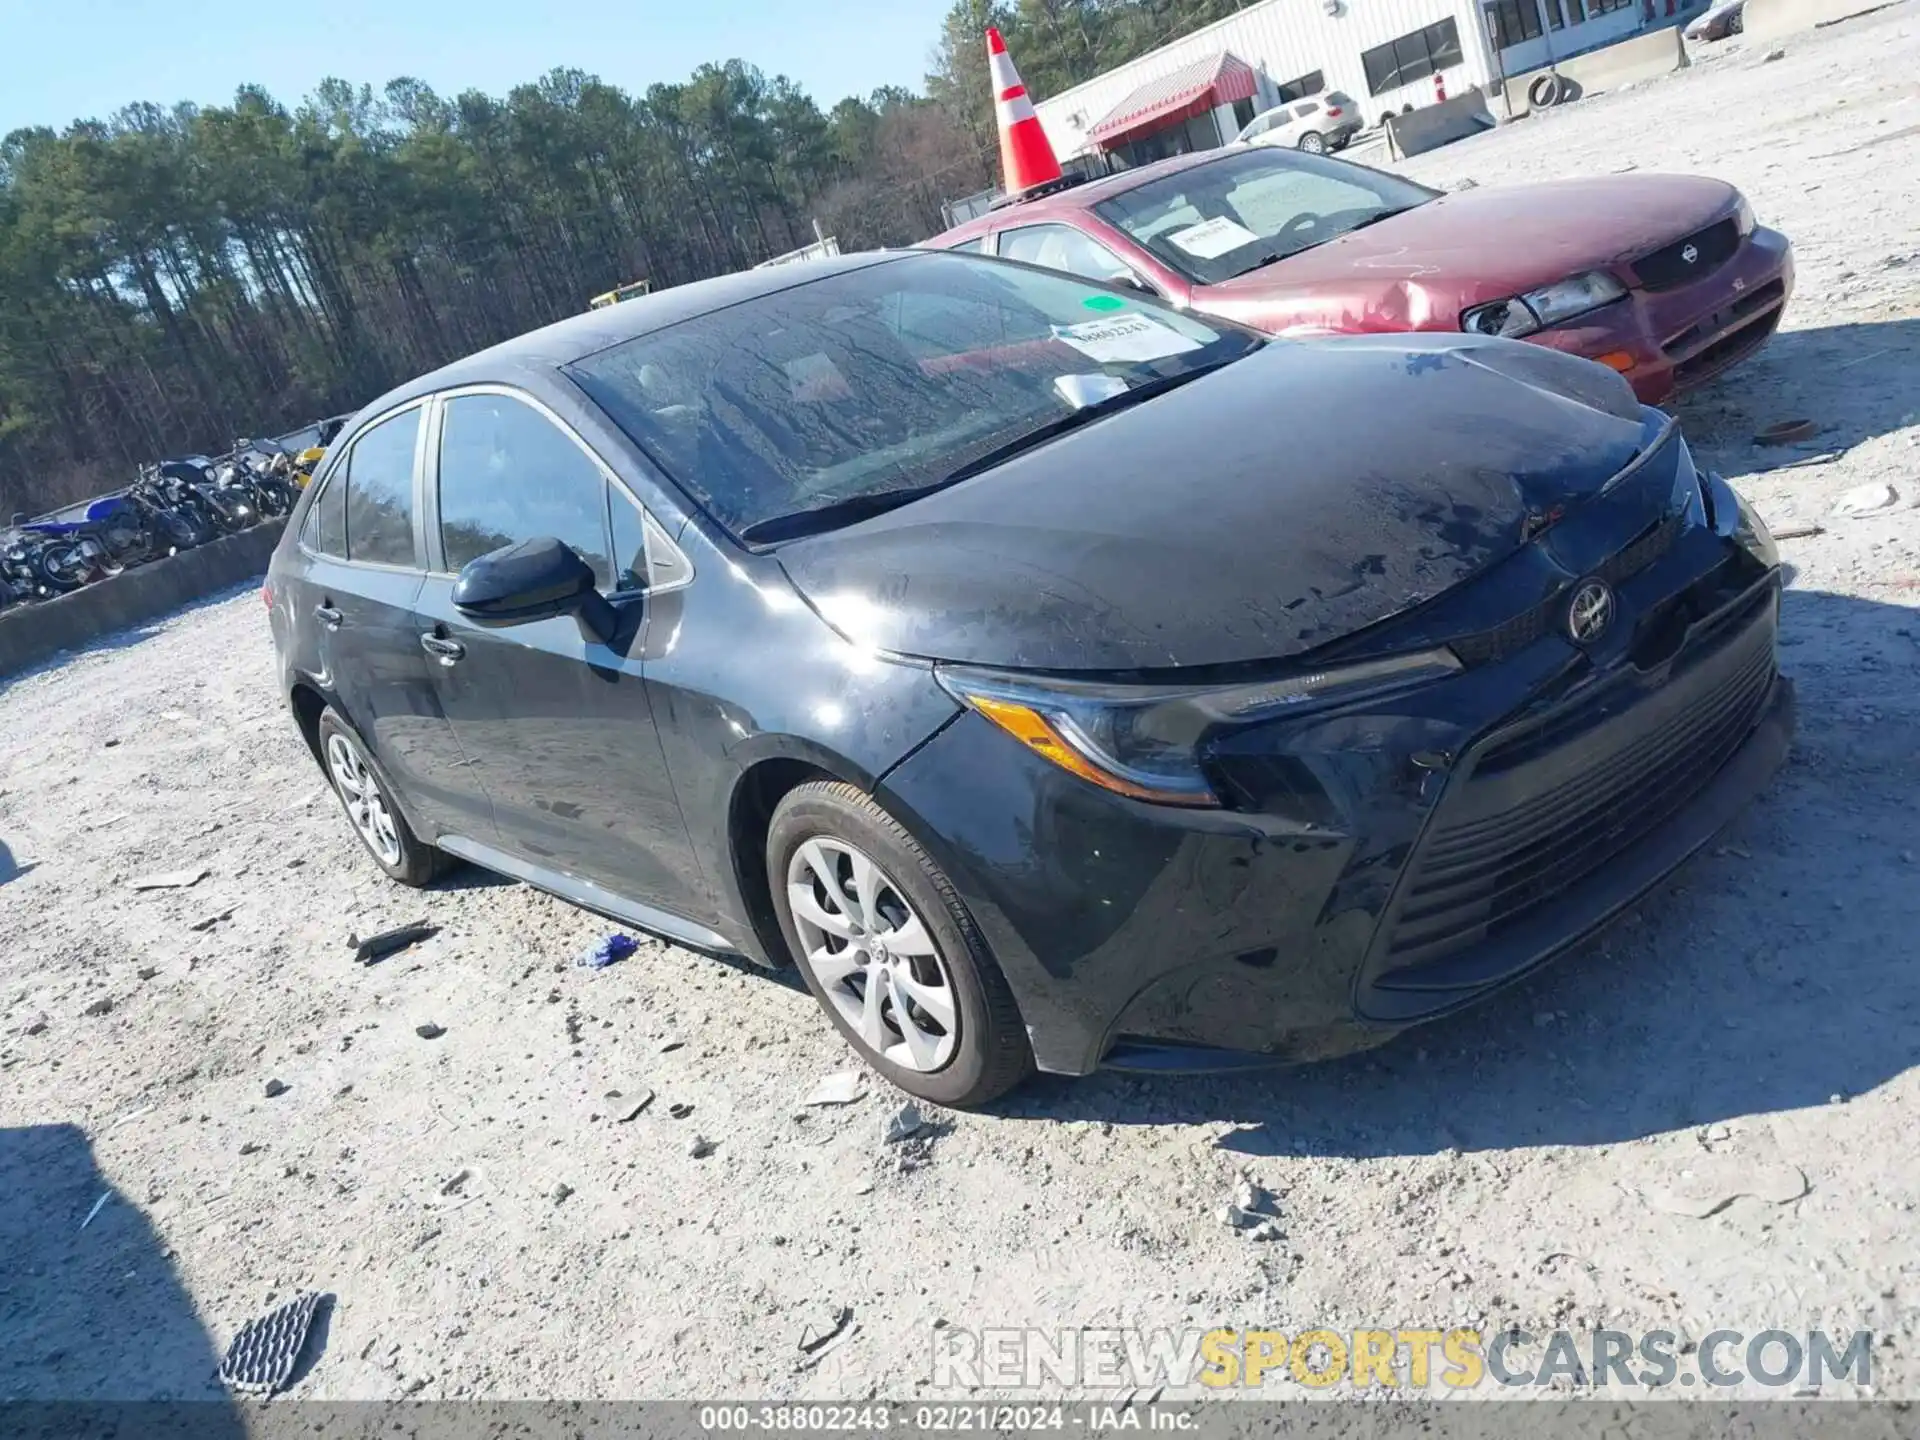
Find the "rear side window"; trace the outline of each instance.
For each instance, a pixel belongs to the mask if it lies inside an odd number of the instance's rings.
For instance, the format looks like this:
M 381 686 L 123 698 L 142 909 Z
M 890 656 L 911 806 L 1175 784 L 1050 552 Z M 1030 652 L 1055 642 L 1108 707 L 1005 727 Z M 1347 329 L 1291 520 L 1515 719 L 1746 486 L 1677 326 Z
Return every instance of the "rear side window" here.
M 949 248 L 957 252 L 970 253 L 985 253 L 986 237 L 980 236 L 960 243 Z
M 470 394 L 451 397 L 444 404 L 438 484 L 441 534 L 447 570 L 456 572 L 480 556 L 524 540 L 549 537 L 568 543 L 593 569 L 599 589 L 609 588 L 614 574 L 608 530 L 608 485 L 600 468 L 571 437 L 533 407 L 508 395 Z
M 421 411 L 417 407 L 360 433 L 340 469 L 333 475 L 328 488 L 335 489 L 345 482 L 346 557 L 355 562 L 408 566 L 416 564 L 413 525 L 414 456 Z
M 1301 102 L 1295 107 L 1296 117 L 1304 118 L 1319 112 L 1320 106 L 1318 102 L 1309 100 Z
M 1130 268 L 1109 250 L 1074 228 L 1062 223 L 1031 226 L 1005 232 L 1001 237 L 999 252 L 1003 257 L 1040 265 L 1047 268 L 1102 281 L 1131 273 Z
M 302 533 L 302 540 L 308 549 L 318 554 L 338 559 L 346 559 L 345 528 L 345 466 L 341 465 L 320 482 L 321 486 L 309 510 Z

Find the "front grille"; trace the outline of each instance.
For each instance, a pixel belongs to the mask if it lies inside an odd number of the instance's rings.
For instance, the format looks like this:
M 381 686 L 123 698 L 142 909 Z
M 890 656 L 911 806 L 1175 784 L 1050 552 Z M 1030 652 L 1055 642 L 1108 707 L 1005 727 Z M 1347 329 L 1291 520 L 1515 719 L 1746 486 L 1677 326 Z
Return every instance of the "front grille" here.
M 1697 793 L 1760 717 L 1775 674 L 1772 625 L 1749 623 L 1710 676 L 1679 677 L 1670 684 L 1698 688 L 1668 712 L 1607 733 L 1619 701 L 1600 695 L 1590 713 L 1558 717 L 1547 726 L 1555 742 L 1543 751 L 1539 729 L 1496 742 L 1472 759 L 1470 773 L 1447 795 L 1417 855 L 1384 947 L 1386 969 L 1400 971 L 1439 960 L 1465 947 L 1488 940 L 1647 835 Z M 1640 704 L 1657 706 L 1664 691 L 1655 690 Z
M 1633 270 L 1640 287 L 1649 291 L 1661 291 L 1676 288 L 1710 274 L 1734 255 L 1740 240 L 1736 220 L 1728 218 L 1687 236 L 1636 261 Z M 1694 253 L 1691 260 L 1685 254 L 1691 248 Z
M 1701 382 L 1757 349 L 1771 337 L 1782 316 L 1782 309 L 1777 308 L 1723 337 L 1675 367 L 1674 382 L 1677 388 L 1685 388 Z
M 1462 663 L 1469 666 L 1495 663 L 1535 642 L 1554 628 L 1565 608 L 1565 586 L 1546 599 L 1490 629 L 1450 639 L 1449 644 Z M 1615 588 L 1668 553 L 1684 525 L 1681 513 L 1674 513 L 1654 523 L 1604 562 L 1593 572 Z

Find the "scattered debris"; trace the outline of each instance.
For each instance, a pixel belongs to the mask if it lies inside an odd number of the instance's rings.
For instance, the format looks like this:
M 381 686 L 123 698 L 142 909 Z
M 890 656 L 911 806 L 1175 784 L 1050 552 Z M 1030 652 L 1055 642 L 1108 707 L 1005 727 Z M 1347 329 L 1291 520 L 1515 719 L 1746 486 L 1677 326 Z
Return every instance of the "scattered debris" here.
M 709 1140 L 702 1136 L 696 1135 L 689 1147 L 689 1155 L 694 1159 L 704 1159 L 714 1153 L 717 1148 L 716 1143 Z
M 671 1039 L 662 1043 L 658 1049 L 658 1054 L 668 1054 L 683 1048 L 686 1042 L 676 1039 Z
M 616 1091 L 608 1097 L 622 1102 L 614 1109 L 614 1117 L 617 1123 L 630 1123 L 646 1110 L 654 1100 L 655 1094 L 652 1089 L 644 1089 L 631 1096 L 622 1096 Z
M 557 1185 L 551 1193 L 552 1202 L 556 1205 L 562 1204 L 575 1193 L 574 1188 L 564 1182 Z
M 210 873 L 206 868 L 200 867 L 159 873 L 134 879 L 131 883 L 131 888 L 137 891 L 188 888 L 198 883 Z
M 141 981 L 149 981 L 153 979 L 160 973 L 157 967 L 151 966 L 142 966 L 136 971 L 137 978 Z
M 800 1350 L 804 1353 L 811 1354 L 817 1351 L 837 1337 L 844 1331 L 851 1320 L 853 1313 L 851 1306 L 840 1306 L 825 1324 L 809 1323 L 803 1328 L 798 1342 Z
M 1872 482 L 1852 488 L 1844 493 L 1835 504 L 1833 514 L 1842 517 L 1856 517 L 1878 513 L 1892 508 L 1898 504 L 1899 497 L 1893 486 L 1885 482 Z
M 1819 428 L 1815 421 L 1807 418 L 1796 418 L 1775 423 L 1754 434 L 1753 443 L 1762 446 L 1780 446 L 1806 439 L 1816 434 Z
M 265 1150 L 265 1146 L 252 1140 L 241 1143 L 238 1153 L 242 1156 L 248 1156 Z
M 694 1111 L 694 1105 L 684 1102 L 676 1102 L 669 1107 L 668 1113 L 674 1119 L 678 1120 L 688 1118 Z
M 29 1036 L 37 1036 L 46 1032 L 50 1026 L 46 1016 L 41 1015 L 28 1025 L 25 1030 L 25 1034 Z
M 449 1196 L 458 1194 L 472 1175 L 471 1169 L 463 1168 L 439 1186 L 439 1193 L 444 1196 Z
M 580 967 L 597 969 L 606 967 L 630 957 L 638 949 L 638 942 L 629 936 L 621 933 L 614 933 L 605 937 L 590 950 L 579 956 L 575 963 Z
M 854 1103 L 863 1098 L 865 1093 L 863 1078 L 860 1072 L 849 1070 L 828 1075 L 817 1084 L 802 1103 L 807 1106 L 840 1106 Z
M 908 1102 L 885 1118 L 882 1125 L 881 1140 L 883 1144 L 895 1143 L 909 1139 L 919 1134 L 926 1127 L 927 1121 L 917 1106 Z
M 195 932 L 204 932 L 210 930 L 217 925 L 231 919 L 237 907 L 230 906 L 223 910 L 210 914 L 192 924 L 189 928 Z
M 218 1368 L 219 1379 L 236 1391 L 272 1395 L 286 1385 L 304 1348 L 322 1295 L 315 1292 L 306 1292 L 262 1317 L 247 1322 L 235 1336 Z
M 278 1078 L 272 1078 L 267 1081 L 265 1087 L 265 1094 L 267 1098 L 276 1098 L 289 1090 L 289 1085 Z
M 1555 1023 L 1556 1017 L 1553 1011 L 1543 1011 L 1534 1013 L 1533 1020 L 1535 1028 L 1549 1028 Z
M 1710 1161 L 1698 1162 L 1671 1185 L 1648 1187 L 1643 1197 L 1650 1208 L 1663 1213 L 1699 1220 L 1717 1213 L 1742 1195 L 1778 1205 L 1794 1202 L 1806 1194 L 1810 1186 L 1802 1170 L 1790 1164 L 1755 1165 L 1731 1159 L 1724 1165 Z
M 363 965 L 368 965 L 438 934 L 441 927 L 423 920 L 362 939 L 353 934 L 348 935 L 347 944 L 354 952 L 355 961 Z
M 1783 59 L 1787 53 L 1784 48 L 1776 48 L 1763 55 L 1762 64 L 1769 63 Z
M 427 1040 L 434 1040 L 442 1037 L 447 1033 L 445 1027 L 432 1022 L 428 1022 L 415 1027 L 415 1033 L 421 1038 Z
M 151 1104 L 139 1107 L 116 1119 L 108 1128 L 115 1129 L 150 1113 L 157 1107 Z
M 101 1194 L 79 1226 L 82 1231 L 87 1228 L 112 1196 L 110 1190 Z
M 82 1013 L 89 1017 L 100 1017 L 111 1013 L 114 1007 L 114 1002 L 111 996 L 102 996 L 86 1006 Z
M 1219 1212 L 1219 1220 L 1228 1227 L 1245 1232 L 1250 1239 L 1266 1241 L 1283 1238 L 1277 1219 L 1272 1195 L 1251 1178 L 1249 1173 L 1242 1171 L 1236 1178 L 1233 1197 Z

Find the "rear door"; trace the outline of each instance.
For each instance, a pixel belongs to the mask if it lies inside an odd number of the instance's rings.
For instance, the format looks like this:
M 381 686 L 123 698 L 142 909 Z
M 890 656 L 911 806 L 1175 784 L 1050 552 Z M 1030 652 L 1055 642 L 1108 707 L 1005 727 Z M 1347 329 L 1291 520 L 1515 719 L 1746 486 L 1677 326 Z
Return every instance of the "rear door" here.
M 473 777 L 491 798 L 499 848 L 543 869 L 590 880 L 619 896 L 690 918 L 708 918 L 712 906 L 669 777 L 642 675 L 640 642 L 647 619 L 648 547 L 667 541 L 623 484 L 572 428 L 538 400 L 505 387 L 484 386 L 450 392 L 438 399 L 430 529 L 432 568 L 416 602 L 416 644 L 434 648 L 433 680 Z M 623 622 L 611 644 L 590 637 L 571 615 L 515 626 L 483 627 L 462 616 L 451 603 L 458 570 L 487 552 L 539 536 L 559 538 L 586 559 Z
M 416 401 L 361 429 L 315 482 L 320 487 L 307 513 L 299 541 L 301 563 L 287 571 L 298 628 L 312 643 L 299 662 L 365 742 L 400 793 L 402 808 L 431 835 L 444 825 L 448 811 L 432 788 L 432 778 L 446 768 L 455 741 L 430 684 L 412 615 L 425 570 L 423 539 L 417 524 L 424 404 Z

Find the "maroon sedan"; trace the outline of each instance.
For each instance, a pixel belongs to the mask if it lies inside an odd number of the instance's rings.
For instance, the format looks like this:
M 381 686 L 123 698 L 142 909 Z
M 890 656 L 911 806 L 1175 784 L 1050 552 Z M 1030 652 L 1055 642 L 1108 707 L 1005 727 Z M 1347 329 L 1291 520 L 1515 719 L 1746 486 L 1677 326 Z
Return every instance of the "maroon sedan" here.
M 1390 174 L 1331 158 L 1272 148 L 1233 149 L 1180 157 L 1005 206 L 925 242 L 928 247 L 979 250 L 1157 293 L 1175 304 L 1281 335 L 1421 330 L 1461 330 L 1523 338 L 1592 358 L 1626 375 L 1643 401 L 1656 404 L 1707 379 L 1758 349 L 1777 328 L 1793 284 L 1792 250 L 1784 234 L 1756 225 L 1748 203 L 1732 185 L 1702 177 L 1636 174 L 1440 194 Z

